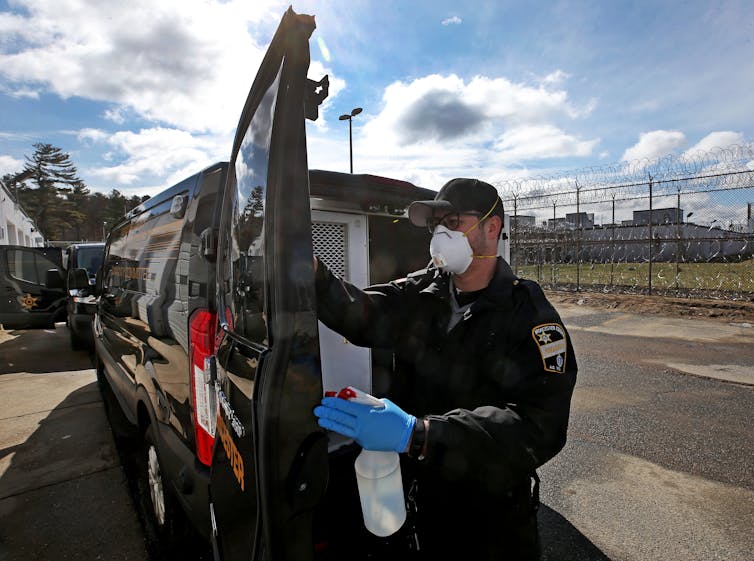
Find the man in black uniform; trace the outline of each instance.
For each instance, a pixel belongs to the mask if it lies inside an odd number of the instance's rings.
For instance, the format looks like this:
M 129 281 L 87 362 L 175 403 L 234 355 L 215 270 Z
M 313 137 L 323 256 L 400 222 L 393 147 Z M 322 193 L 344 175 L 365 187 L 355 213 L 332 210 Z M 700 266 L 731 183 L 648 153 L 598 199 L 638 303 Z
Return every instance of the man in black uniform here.
M 416 201 L 409 208 L 409 218 L 416 226 L 428 226 L 433 235 L 430 247 L 432 265 L 403 279 L 361 290 L 338 278 L 315 260 L 319 319 L 357 345 L 391 350 L 395 359 L 390 388 L 383 410 L 327 396 L 315 410 L 320 425 L 355 439 L 365 449 L 401 452 L 404 483 L 418 508 L 410 517 L 425 559 L 537 560 L 539 549 L 536 516 L 539 483 L 535 470 L 563 449 L 566 437 L 571 397 L 578 370 L 570 339 L 561 319 L 535 282 L 517 278 L 497 250 L 503 227 L 503 204 L 494 186 L 475 179 L 453 179 L 444 186 L 433 201 Z

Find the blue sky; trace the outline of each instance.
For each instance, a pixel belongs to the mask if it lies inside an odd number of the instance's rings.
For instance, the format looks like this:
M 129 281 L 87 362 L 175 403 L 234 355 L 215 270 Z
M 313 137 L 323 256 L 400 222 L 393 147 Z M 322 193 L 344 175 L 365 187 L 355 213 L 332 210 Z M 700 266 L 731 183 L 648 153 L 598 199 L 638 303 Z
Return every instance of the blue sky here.
M 333 0 L 294 2 L 295 11 L 316 14 L 318 28 L 313 35 L 311 78 L 330 75 L 331 93 L 317 122 L 307 124 L 311 167 L 348 172 L 348 126 L 337 117 L 357 106 L 365 111 L 354 119 L 354 171 L 392 176 L 435 189 L 454 176 L 477 176 L 492 182 L 630 160 L 753 142 L 754 18 L 748 1 L 470 1 L 466 2 Z M 69 153 L 90 189 L 107 192 L 115 188 L 126 194 L 153 194 L 215 161 L 228 159 L 237 118 L 263 52 L 289 2 L 269 0 L 133 0 L 123 3 L 100 0 L 0 0 L 0 174 L 19 171 L 36 142 L 50 142 Z

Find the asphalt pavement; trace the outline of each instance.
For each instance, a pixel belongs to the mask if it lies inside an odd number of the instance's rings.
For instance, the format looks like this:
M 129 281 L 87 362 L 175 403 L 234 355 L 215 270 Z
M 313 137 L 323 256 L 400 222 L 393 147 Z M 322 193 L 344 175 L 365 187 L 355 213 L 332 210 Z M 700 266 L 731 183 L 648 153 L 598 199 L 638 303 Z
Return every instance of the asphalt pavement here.
M 754 432 L 751 427 L 754 404 L 754 322 L 729 323 L 717 320 L 685 319 L 622 313 L 572 306 L 558 306 L 570 333 L 579 362 L 579 379 L 573 396 L 568 442 L 560 454 L 541 468 L 543 510 L 540 522 L 545 560 L 612 561 L 705 561 L 709 560 L 744 561 L 754 560 Z
M 0 331 L 0 561 L 120 560 L 147 561 L 147 550 L 105 414 L 90 358 L 86 352 L 71 352 L 66 327 L 59 323 L 57 330 Z
M 751 561 L 754 548 L 754 433 L 751 429 L 754 399 L 754 322 L 727 323 L 718 321 L 629 314 L 564 304 L 558 308 L 571 334 L 579 363 L 579 378 L 573 399 L 569 440 L 563 451 L 540 470 L 542 504 L 539 515 L 544 561 L 708 561 Z M 0 561 L 65 560 L 149 560 L 148 549 L 105 415 L 89 355 L 69 350 L 67 328 L 59 324 L 57 330 L 0 332 Z

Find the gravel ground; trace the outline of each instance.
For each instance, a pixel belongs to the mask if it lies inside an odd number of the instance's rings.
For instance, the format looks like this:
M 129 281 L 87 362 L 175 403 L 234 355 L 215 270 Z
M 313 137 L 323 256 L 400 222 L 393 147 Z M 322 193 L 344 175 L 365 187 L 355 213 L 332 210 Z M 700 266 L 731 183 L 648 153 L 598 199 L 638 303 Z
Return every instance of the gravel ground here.
M 679 298 L 633 294 L 620 294 L 589 292 L 574 292 L 546 291 L 547 296 L 556 308 L 560 305 L 573 305 L 638 314 L 651 314 L 669 317 L 682 317 L 711 319 L 727 323 L 754 323 L 754 302 L 746 301 L 734 301 L 706 299 Z

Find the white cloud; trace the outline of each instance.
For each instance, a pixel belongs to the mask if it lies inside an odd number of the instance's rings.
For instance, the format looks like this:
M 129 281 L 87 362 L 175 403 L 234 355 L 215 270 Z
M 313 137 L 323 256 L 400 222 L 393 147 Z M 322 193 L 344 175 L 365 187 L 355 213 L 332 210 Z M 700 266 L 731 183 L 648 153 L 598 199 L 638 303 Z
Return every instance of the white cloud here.
M 746 141 L 744 136 L 741 132 L 725 131 L 711 132 L 703 138 L 696 144 L 683 153 L 683 158 L 693 158 L 694 156 L 703 155 L 718 149 L 724 148 L 735 145 L 745 145 Z
M 570 75 L 559 69 L 543 77 L 540 81 L 544 84 L 549 85 L 556 85 L 562 83 L 570 77 Z
M 38 89 L 25 87 L 20 87 L 10 92 L 10 96 L 14 98 L 18 98 L 39 99 L 40 93 Z
M 405 145 L 430 141 L 462 141 L 470 139 L 475 142 L 486 142 L 497 136 L 502 128 L 545 123 L 556 117 L 574 118 L 578 111 L 568 101 L 565 90 L 549 90 L 542 85 L 529 85 L 511 82 L 504 78 L 475 77 L 467 82 L 455 75 L 443 76 L 435 74 L 417 79 L 409 83 L 395 82 L 387 87 L 383 95 L 383 110 L 363 127 L 368 136 L 379 136 L 383 142 L 389 139 L 391 144 Z
M 119 156 L 114 165 L 90 168 L 82 171 L 106 184 L 129 185 L 146 177 L 159 178 L 167 177 L 157 190 L 164 189 L 192 174 L 217 161 L 226 160 L 230 155 L 227 140 L 209 135 L 203 136 L 193 135 L 185 131 L 156 127 L 135 132 L 121 131 L 111 135 L 95 129 L 87 129 L 80 132 L 79 138 L 108 146 Z
M 554 126 L 547 125 L 523 126 L 505 132 L 495 145 L 495 149 L 498 153 L 499 161 L 506 163 L 512 163 L 524 160 L 569 157 L 590 156 L 599 140 L 582 140 L 568 134 Z
M 0 176 L 7 174 L 13 174 L 19 172 L 23 169 L 25 163 L 24 160 L 17 159 L 11 156 L 4 155 L 0 155 Z
M 454 25 L 459 25 L 462 23 L 462 19 L 460 17 L 456 16 L 452 16 L 443 20 L 441 23 L 443 26 Z
M 92 188 L 105 188 L 170 183 L 214 161 L 227 158 L 239 113 L 264 51 L 281 15 L 279 0 L 256 0 L 251 7 L 245 0 L 167 0 L 157 3 L 139 0 L 120 5 L 79 0 L 16 0 L 13 7 L 17 14 L 0 13 L 0 88 L 6 91 L 53 93 L 65 98 L 75 96 L 107 103 L 100 116 L 124 129 L 136 119 L 144 128 L 137 132 L 122 131 L 111 135 L 100 130 L 84 129 L 79 134 L 80 141 L 102 151 L 100 163 L 79 167 Z M 506 173 L 505 165 L 524 159 L 589 155 L 598 141 L 577 136 L 568 130 L 568 123 L 592 113 L 595 101 L 578 108 L 570 101 L 563 85 L 569 75 L 556 69 L 548 75 L 528 83 L 515 83 L 504 78 L 479 76 L 467 80 L 454 75 L 432 75 L 391 84 L 385 89 L 382 107 L 374 113 L 361 115 L 354 129 L 354 162 L 356 170 L 396 175 L 434 186 L 453 176 L 475 173 L 489 177 Z M 313 79 L 330 76 L 330 94 L 320 109 L 320 120 L 308 124 L 311 163 L 319 167 L 347 170 L 348 144 L 342 142 L 343 127 L 337 128 L 335 106 L 346 87 L 345 81 L 334 73 L 323 41 L 308 74 Z M 443 25 L 463 24 L 460 17 L 447 17 Z
M 107 133 L 101 130 L 97 129 L 87 128 L 79 131 L 77 136 L 80 141 L 84 141 L 88 140 L 96 142 L 102 141 L 106 141 L 109 137 Z
M 91 188 L 126 189 L 128 185 L 161 184 L 180 179 L 178 172 L 194 173 L 204 165 L 228 158 L 235 128 L 246 97 L 262 57 L 284 10 L 278 0 L 255 0 L 252 6 L 244 0 L 165 0 L 159 3 L 137 0 L 125 4 L 95 3 L 85 0 L 18 0 L 13 6 L 19 13 L 0 12 L 0 90 L 16 97 L 52 93 L 64 98 L 76 97 L 105 102 L 108 106 L 99 115 L 125 130 L 112 135 L 96 129 L 82 129 L 77 138 L 94 149 L 106 148 L 99 156 L 105 165 L 78 166 Z M 320 61 L 312 59 L 308 76 L 319 81 L 326 73 L 330 81 L 329 97 L 320 109 L 319 129 L 327 130 L 326 112 L 346 83 Z M 149 123 L 140 132 L 125 131 L 133 121 Z
M 413 181 L 423 186 L 438 187 L 452 177 L 474 175 L 491 180 L 522 174 L 521 165 L 525 160 L 585 156 L 591 154 L 599 140 L 581 138 L 564 130 L 558 123 L 568 123 L 589 112 L 589 108 L 577 108 L 570 104 L 566 90 L 546 88 L 545 80 L 531 84 L 514 83 L 506 79 L 478 76 L 466 81 L 455 75 L 430 75 L 408 82 L 394 82 L 385 89 L 382 108 L 377 114 L 363 114 L 354 128 L 354 169 L 358 171 L 388 175 Z M 348 143 L 315 136 L 309 144 L 313 152 L 311 160 L 319 167 L 348 170 Z
M 120 125 L 124 124 L 126 121 L 126 112 L 124 107 L 120 106 L 121 107 L 115 107 L 105 110 L 103 117 L 108 120 Z
M 44 87 L 64 98 L 74 96 L 115 103 L 129 108 L 143 118 L 195 131 L 227 131 L 233 128 L 261 57 L 279 16 L 269 8 L 274 0 L 256 0 L 252 9 L 246 1 L 165 0 L 158 3 L 142 0 L 118 4 L 71 0 L 62 3 L 52 0 L 19 0 L 13 5 L 20 11 L 28 12 L 28 16 L 4 14 L 0 22 L 6 45 L 0 52 L 0 75 L 16 87 L 19 94 Z M 251 22 L 270 30 L 256 42 L 249 34 Z
M 640 134 L 639 142 L 625 151 L 621 159 L 623 161 L 630 161 L 642 159 L 655 159 L 669 154 L 686 143 L 686 137 L 681 131 L 675 131 L 658 130 Z

